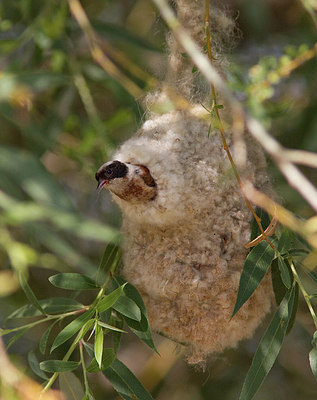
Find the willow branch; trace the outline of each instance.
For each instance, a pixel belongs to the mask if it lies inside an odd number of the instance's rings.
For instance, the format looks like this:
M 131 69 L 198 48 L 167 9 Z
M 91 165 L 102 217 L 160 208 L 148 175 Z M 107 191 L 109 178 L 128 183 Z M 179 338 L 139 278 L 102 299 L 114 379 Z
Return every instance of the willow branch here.
M 243 120 L 250 133 L 261 145 L 264 149 L 273 159 L 290 185 L 295 188 L 317 213 L 317 190 L 312 184 L 286 156 L 284 147 L 279 144 L 265 129 L 260 122 L 246 112 L 246 111 L 235 97 L 224 81 L 205 55 L 201 53 L 199 49 L 181 25 L 166 0 L 153 0 L 167 24 L 174 34 L 176 38 L 190 57 L 197 67 L 205 77 L 209 83 L 214 85 L 222 94 L 230 106 L 233 113 L 233 117 L 241 126 L 241 119 Z

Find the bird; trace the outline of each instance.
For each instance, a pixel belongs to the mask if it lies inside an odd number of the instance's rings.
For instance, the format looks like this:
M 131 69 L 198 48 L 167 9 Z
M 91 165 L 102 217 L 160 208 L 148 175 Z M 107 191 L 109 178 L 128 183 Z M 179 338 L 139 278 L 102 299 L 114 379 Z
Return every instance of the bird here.
M 128 163 L 123 163 L 117 160 L 104 163 L 97 172 L 95 176 L 98 183 L 97 189 L 105 187 L 117 196 L 126 201 L 137 202 L 152 200 L 156 197 L 157 191 L 156 184 L 147 167 L 143 165 L 139 165 Z

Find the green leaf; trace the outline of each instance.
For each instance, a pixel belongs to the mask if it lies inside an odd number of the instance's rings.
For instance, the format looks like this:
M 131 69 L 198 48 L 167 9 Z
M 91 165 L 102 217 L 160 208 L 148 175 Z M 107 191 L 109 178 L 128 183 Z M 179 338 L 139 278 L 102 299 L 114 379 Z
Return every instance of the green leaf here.
M 99 288 L 93 280 L 87 276 L 81 274 L 75 273 L 60 273 L 49 277 L 50 283 L 56 287 L 65 289 L 70 290 L 86 290 L 97 289 Z
M 278 244 L 277 251 L 280 253 L 286 252 L 292 245 L 292 234 L 288 229 L 284 228 L 283 229 L 282 233 L 278 241 Z
M 232 316 L 233 317 L 242 306 L 250 297 L 258 286 L 271 264 L 274 257 L 274 251 L 269 244 L 265 241 L 261 241 L 258 245 L 253 248 L 247 257 L 241 275 L 239 284 L 239 288 L 235 305 L 234 310 Z
M 39 347 L 40 351 L 43 355 L 45 354 L 48 340 L 50 334 L 52 329 L 57 322 L 60 322 L 57 320 L 49 326 L 45 331 L 40 340 Z
M 129 318 L 138 321 L 142 320 L 141 319 L 141 313 L 140 309 L 133 300 L 126 296 L 120 296 L 112 308 L 120 313 L 125 316 Z
M 287 291 L 287 289 L 282 280 L 280 271 L 278 266 L 278 262 L 277 259 L 274 259 L 271 265 L 271 272 L 272 284 L 275 297 L 276 304 L 279 305 L 283 299 Z
M 46 314 L 64 313 L 72 311 L 80 310 L 84 308 L 84 305 L 80 303 L 74 299 L 68 298 L 48 298 L 50 299 L 45 299 L 38 301 Z M 7 319 L 23 318 L 28 317 L 33 317 L 38 316 L 43 314 L 39 310 L 32 305 L 28 304 L 16 310 L 7 317 Z
M 97 306 L 97 309 L 99 313 L 103 312 L 112 307 L 116 302 L 123 292 L 123 290 L 126 284 L 123 284 L 118 288 L 108 295 L 104 296 L 99 302 Z
M 80 363 L 78 362 L 72 361 L 52 360 L 48 360 L 40 363 L 40 369 L 44 371 L 53 373 L 58 372 L 65 372 L 72 371 L 78 368 L 78 367 Z
M 103 321 L 98 321 L 98 324 L 102 327 L 106 329 L 107 329 L 118 332 L 122 333 L 126 333 L 127 332 L 115 326 L 102 322 Z
M 310 351 L 309 356 L 309 360 L 311 368 L 312 371 L 315 378 L 317 379 L 317 347 L 315 347 Z
M 121 362 L 117 359 L 115 359 L 108 369 L 104 369 L 103 373 L 111 383 L 120 396 L 121 396 L 126 400 L 153 400 L 152 396 L 146 390 L 140 382 L 130 370 Z
M 40 367 L 39 361 L 37 359 L 34 352 L 32 351 L 30 351 L 27 356 L 29 364 L 32 370 L 36 375 L 45 380 L 49 379 L 48 378 L 48 377 L 43 371 Z
M 290 317 L 288 325 L 286 332 L 286 335 L 288 335 L 292 329 L 295 322 L 298 307 L 299 299 L 299 286 L 296 282 L 294 288 L 294 299 L 291 316 Z
M 113 272 L 116 268 L 120 260 L 121 256 L 119 247 L 111 243 L 109 244 L 108 244 L 103 255 L 103 256 L 99 265 L 97 274 L 96 281 L 101 286 L 103 285 L 110 271 Z
M 46 315 L 46 314 L 37 298 L 28 284 L 24 273 L 22 272 L 19 273 L 19 278 L 21 286 L 25 294 L 28 299 L 32 304 L 35 307 L 44 315 Z
M 112 363 L 115 359 L 116 357 L 114 352 L 112 348 L 106 348 L 103 350 L 103 354 L 101 364 L 99 364 L 95 358 L 92 361 L 87 368 L 87 371 L 91 373 L 96 372 L 107 369 Z
M 83 327 L 91 318 L 94 314 L 96 310 L 89 310 L 74 320 L 69 324 L 58 334 L 53 343 L 51 350 L 51 352 L 64 343 Z
M 136 288 L 129 283 L 125 287 L 124 292 L 126 296 L 127 296 L 135 302 L 141 311 L 141 319 L 139 322 L 128 318 L 129 317 L 124 317 L 126 322 L 134 334 L 135 334 L 146 344 L 153 350 L 158 354 L 159 354 L 156 348 L 153 340 L 151 331 L 145 306 L 142 298 L 140 294 Z M 122 284 L 122 278 L 118 277 L 118 281 Z
M 98 324 L 96 324 L 95 328 L 95 332 L 94 351 L 95 357 L 98 364 L 100 368 L 101 368 L 103 353 L 103 344 L 104 338 L 103 331 L 102 327 Z
M 287 292 L 285 296 L 274 315 L 272 320 L 264 335 L 261 340 L 243 385 L 239 400 L 251 400 L 261 385 L 264 379 L 272 367 L 279 353 L 292 313 L 292 311 L 294 302 L 295 290 L 293 286 L 292 289 Z
M 64 395 L 63 400 L 79 400 L 83 399 L 85 395 L 81 382 L 77 377 L 76 375 L 71 372 L 64 372 L 59 374 L 59 385 L 60 389 Z
M 115 331 L 113 332 L 112 337 L 114 349 L 114 352 L 117 353 L 118 349 L 119 349 L 122 336 L 122 333 L 124 332 L 121 332 L 124 325 L 124 322 L 122 318 L 115 320 L 114 323 L 115 325 L 118 330 L 117 332 Z
M 285 261 L 280 257 L 278 257 L 278 266 L 281 274 L 281 278 L 283 282 L 284 285 L 289 289 L 291 286 L 292 282 L 292 278 L 291 274 L 290 269 L 287 265 Z

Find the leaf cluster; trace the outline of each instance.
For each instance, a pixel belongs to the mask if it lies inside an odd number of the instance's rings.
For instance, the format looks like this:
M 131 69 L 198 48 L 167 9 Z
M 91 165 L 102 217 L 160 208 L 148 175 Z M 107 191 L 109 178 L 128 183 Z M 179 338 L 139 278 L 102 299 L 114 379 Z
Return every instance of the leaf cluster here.
M 146 311 L 143 301 L 136 288 L 119 277 L 115 277 L 114 273 L 120 261 L 120 252 L 117 246 L 108 245 L 99 266 L 97 274 L 94 278 L 76 273 L 61 273 L 54 275 L 49 278 L 50 283 L 55 287 L 70 291 L 71 297 L 55 298 L 39 300 L 29 285 L 24 273 L 20 272 L 20 284 L 30 303 L 16 310 L 6 318 L 6 322 L 13 320 L 25 318 L 32 319 L 32 322 L 10 329 L 1 329 L 1 335 L 13 334 L 8 343 L 8 347 L 34 327 L 43 323 L 49 323 L 39 342 L 39 349 L 42 356 L 50 354 L 67 342 L 70 346 L 62 359 L 47 359 L 39 362 L 33 350 L 28 355 L 29 365 L 33 372 L 40 378 L 44 380 L 44 391 L 48 390 L 59 376 L 60 387 L 68 392 L 72 389 L 81 396 L 76 398 L 90 400 L 94 398 L 87 377 L 88 373 L 102 372 L 112 384 L 115 390 L 125 399 L 152 399 L 150 395 L 127 367 L 116 358 L 125 325 L 137 336 L 153 350 L 157 352 L 152 337 Z M 86 305 L 79 302 L 73 297 L 86 290 L 92 290 L 98 292 L 92 304 Z M 79 382 L 73 372 L 79 369 L 83 372 L 84 388 Z M 105 335 L 112 337 L 112 347 L 105 347 L 104 342 Z M 53 341 L 51 339 L 53 327 L 62 326 Z

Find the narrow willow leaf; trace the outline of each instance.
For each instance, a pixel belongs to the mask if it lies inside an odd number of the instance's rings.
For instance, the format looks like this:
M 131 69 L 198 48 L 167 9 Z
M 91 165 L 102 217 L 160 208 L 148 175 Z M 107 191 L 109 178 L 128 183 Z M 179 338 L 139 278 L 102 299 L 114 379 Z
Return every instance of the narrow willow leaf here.
M 133 373 L 121 362 L 117 359 L 115 359 L 108 369 L 104 369 L 103 373 L 111 383 L 116 391 L 126 400 L 136 399 L 141 400 L 154 400 L 150 394 L 143 386 Z
M 316 379 L 317 381 L 317 347 L 315 347 L 310 351 L 309 356 L 309 360 L 311 368 L 312 371 L 314 376 Z
M 97 306 L 97 309 L 99 313 L 103 312 L 112 307 L 116 302 L 123 292 L 123 290 L 126 284 L 123 284 L 111 293 L 110 294 L 103 297 L 100 301 Z
M 51 350 L 51 352 L 64 343 L 83 327 L 85 323 L 89 321 L 94 314 L 96 310 L 89 310 L 74 320 L 69 324 L 58 334 L 53 343 Z
M 135 334 L 146 344 L 153 350 L 158 354 L 159 354 L 156 348 L 153 340 L 151 331 L 145 306 L 142 298 L 140 294 L 136 288 L 132 285 L 128 283 L 124 289 L 125 295 L 134 301 L 141 310 L 141 318 L 140 322 L 135 321 L 124 316 L 126 322 L 134 334 Z M 119 278 L 119 281 L 123 278 Z
M 40 351 L 43 355 L 45 354 L 48 340 L 50 334 L 52 329 L 54 326 L 58 321 L 57 319 L 56 321 L 49 326 L 45 331 L 40 340 L 39 347 Z
M 50 283 L 56 287 L 65 289 L 70 290 L 90 290 L 99 288 L 93 280 L 87 276 L 81 274 L 75 273 L 60 273 L 49 277 Z
M 247 257 L 241 275 L 239 284 L 239 288 L 235 305 L 234 310 L 232 316 L 233 317 L 242 306 L 250 297 L 258 286 L 271 264 L 274 257 L 274 251 L 269 244 L 265 241 L 261 241 L 258 245 L 253 248 Z
M 141 313 L 140 309 L 137 305 L 133 300 L 126 296 L 120 296 L 112 308 L 117 311 L 121 314 L 129 318 L 138 321 L 142 320 L 141 319 Z
M 287 291 L 287 289 L 283 282 L 281 277 L 281 273 L 279 268 L 277 259 L 274 259 L 271 265 L 271 275 L 272 283 L 275 299 L 277 305 L 279 305 L 283 299 Z
M 285 261 L 280 257 L 278 257 L 278 266 L 280 270 L 281 276 L 283 283 L 288 289 L 291 287 L 292 281 L 291 272 L 290 274 L 290 269 L 287 265 Z
M 138 336 L 140 340 L 141 340 L 153 350 L 158 354 L 160 354 L 159 353 L 154 343 L 149 325 L 148 328 L 146 331 L 142 331 L 136 330 L 130 327 L 131 331 L 137 336 Z
M 45 380 L 49 379 L 48 378 L 48 377 L 43 371 L 40 367 L 40 365 L 38 360 L 36 357 L 34 352 L 32 351 L 31 350 L 28 354 L 27 359 L 28 357 L 28 362 L 32 370 L 36 375 Z
M 24 273 L 22 272 L 19 273 L 19 278 L 21 286 L 26 296 L 33 306 L 37 308 L 41 313 L 42 314 L 46 315 L 46 314 L 42 307 L 28 283 Z
M 279 239 L 277 249 L 279 253 L 283 253 L 290 249 L 292 245 L 292 234 L 288 229 L 284 228 L 283 227 L 283 231 Z
M 299 285 L 296 283 L 295 282 L 294 289 L 294 301 L 291 314 L 286 332 L 286 335 L 288 335 L 291 331 L 295 322 L 298 307 L 299 299 Z
M 84 308 L 84 305 L 73 299 L 69 298 L 52 298 L 48 299 L 40 300 L 39 302 L 46 314 L 65 313 L 70 311 L 74 311 L 79 310 Z M 13 319 L 18 318 L 33 317 L 38 316 L 43 314 L 39 310 L 30 304 L 22 307 L 16 310 L 5 319 Z
M 59 387 L 63 394 L 63 400 L 79 400 L 83 399 L 85 395 L 81 382 L 76 376 L 76 375 L 71 372 L 64 372 L 59 374 Z
M 120 260 L 120 251 L 119 247 L 111 243 L 107 245 L 107 246 L 104 253 L 100 263 L 98 269 L 96 280 L 97 283 L 102 286 L 104 283 L 110 271 L 114 271 L 117 265 Z
M 116 357 L 113 349 L 111 348 L 105 348 L 103 352 L 103 354 L 101 364 L 99 364 L 95 358 L 92 361 L 87 368 L 87 371 L 91 373 L 96 372 L 107 369 L 112 363 L 115 359 Z
M 114 351 L 116 354 L 118 350 L 119 349 L 122 336 L 122 329 L 124 325 L 124 323 L 123 319 L 116 319 L 118 320 L 114 321 L 116 328 L 119 331 L 114 331 L 112 335 L 112 336 Z
M 40 363 L 40 369 L 44 371 L 53 373 L 58 372 L 66 372 L 75 370 L 79 366 L 79 362 L 72 361 L 52 360 L 48 360 Z
M 127 333 L 127 332 L 115 326 L 105 323 L 101 321 L 98 321 L 98 325 L 99 325 L 104 328 L 107 329 L 118 332 L 123 333 Z
M 294 302 L 295 291 L 294 287 L 288 291 L 274 315 L 272 320 L 264 335 L 261 340 L 257 350 L 253 358 L 251 366 L 243 385 L 239 400 L 251 400 L 261 385 L 264 379 L 272 367 L 279 353 L 292 314 L 292 310 Z
M 307 255 L 308 253 L 309 255 L 309 250 L 298 248 L 295 248 L 288 250 L 288 254 L 294 257 L 303 257 Z
M 104 339 L 103 330 L 102 328 L 98 323 L 95 328 L 95 332 L 94 351 L 95 357 L 98 364 L 101 369 L 102 358 L 103 354 L 103 343 Z

